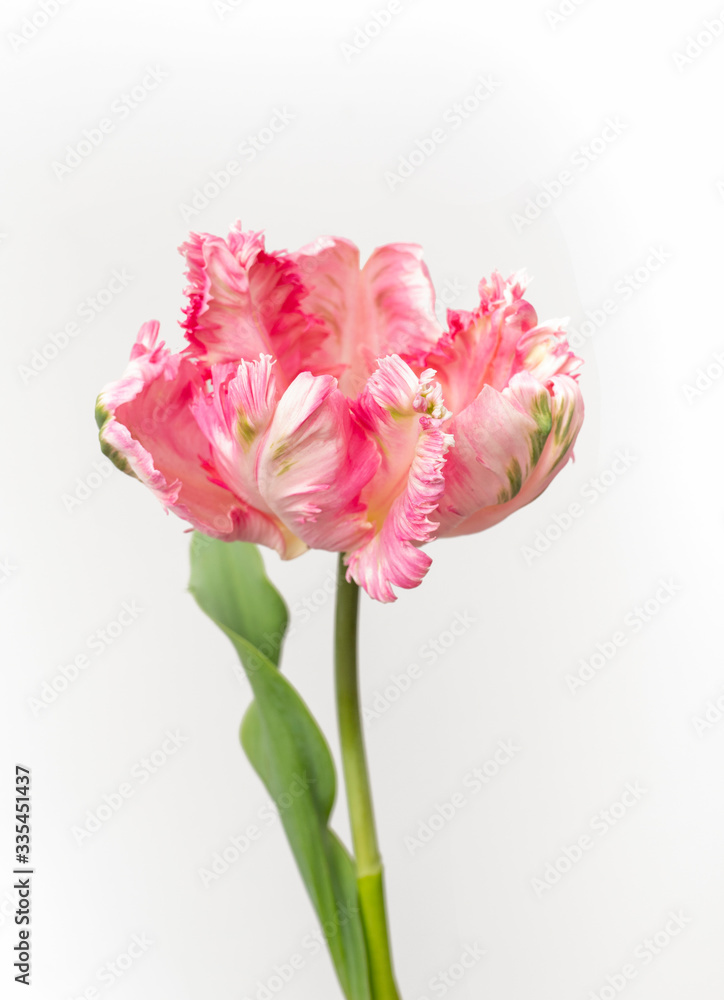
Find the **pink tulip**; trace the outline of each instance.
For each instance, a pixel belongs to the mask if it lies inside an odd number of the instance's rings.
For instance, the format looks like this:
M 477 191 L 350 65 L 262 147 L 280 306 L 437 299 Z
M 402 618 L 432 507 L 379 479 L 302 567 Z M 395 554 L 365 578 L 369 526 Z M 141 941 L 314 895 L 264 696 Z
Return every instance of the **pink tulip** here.
M 185 311 L 186 350 L 174 355 L 158 339 L 158 322 L 142 325 L 124 377 L 106 387 L 97 400 L 102 449 L 122 469 L 148 485 L 167 508 L 209 536 L 265 544 L 288 560 L 310 547 L 345 552 L 349 575 L 379 601 L 395 600 L 393 588 L 418 586 L 432 561 L 421 547 L 436 535 L 460 535 L 488 527 L 539 495 L 570 457 L 584 412 L 576 372 L 580 364 L 559 329 L 536 325 L 535 311 L 522 297 L 522 284 L 497 276 L 480 286 L 481 306 L 472 313 L 449 311 L 450 332 L 443 332 L 434 315 L 434 291 L 418 246 L 393 243 L 376 249 L 361 269 L 358 249 L 346 239 L 322 238 L 294 253 L 267 253 L 261 233 L 243 232 L 238 224 L 226 240 L 208 234 L 194 235 L 182 247 L 188 262 L 188 305 Z
M 445 428 L 456 440 L 445 465 L 445 489 L 434 516 L 439 526 L 437 537 L 469 534 L 490 527 L 539 496 L 570 458 L 585 413 L 577 373 L 582 361 L 572 353 L 559 326 L 537 324 L 535 309 L 523 298 L 524 280 L 514 276 L 506 281 L 496 272 L 489 283 L 479 283 L 480 305 L 474 312 L 448 310 L 449 331 L 426 360 L 435 367 L 445 400 L 456 415 Z

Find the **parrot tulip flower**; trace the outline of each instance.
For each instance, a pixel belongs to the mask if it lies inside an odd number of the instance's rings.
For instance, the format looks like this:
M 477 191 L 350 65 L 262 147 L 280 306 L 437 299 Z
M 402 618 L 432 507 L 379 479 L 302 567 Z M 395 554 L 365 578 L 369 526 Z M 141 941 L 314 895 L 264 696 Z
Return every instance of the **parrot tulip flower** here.
M 523 282 L 495 275 L 480 285 L 480 305 L 473 312 L 449 311 L 447 332 L 435 319 L 433 286 L 417 245 L 382 245 L 361 268 L 358 249 L 346 239 L 322 238 L 296 252 L 266 252 L 262 234 L 243 231 L 238 223 L 226 240 L 208 234 L 194 235 L 181 248 L 188 262 L 188 303 L 183 324 L 189 346 L 173 355 L 158 338 L 158 322 L 142 325 L 124 376 L 101 391 L 96 408 L 102 448 L 118 467 L 148 485 L 165 507 L 210 537 L 264 544 L 289 560 L 311 547 L 345 553 L 347 576 L 379 601 L 394 601 L 393 586 L 408 588 L 419 585 L 432 561 L 422 546 L 437 536 L 463 535 L 490 527 L 540 494 L 569 460 L 584 414 L 577 372 L 580 364 L 557 325 L 538 325 L 535 310 L 523 297 Z
M 584 408 L 576 373 L 582 362 L 571 351 L 560 327 L 538 324 L 535 309 L 523 298 L 524 280 L 515 277 L 507 281 L 495 272 L 489 284 L 484 281 L 479 286 L 481 304 L 474 312 L 448 311 L 449 332 L 426 361 L 435 367 L 445 401 L 455 415 L 446 427 L 456 443 L 445 464 L 445 489 L 434 517 L 438 524 L 437 537 L 467 534 L 488 528 L 536 498 L 545 489 L 570 457 L 583 420 Z
M 418 246 L 399 243 L 378 247 L 362 266 L 357 248 L 345 239 L 323 237 L 295 252 L 267 252 L 262 235 L 236 225 L 227 238 L 195 233 L 180 249 L 187 259 L 188 299 L 182 323 L 188 345 L 174 354 L 160 341 L 157 321 L 142 325 L 124 375 L 101 391 L 96 408 L 102 450 L 119 468 L 147 485 L 164 506 L 201 533 L 192 539 L 190 591 L 200 607 L 236 649 L 253 695 L 240 727 L 240 744 L 273 800 L 322 930 L 345 1000 L 400 1000 L 389 935 L 383 865 L 376 830 L 364 741 L 358 666 L 359 588 L 381 603 L 395 600 L 395 589 L 416 587 L 431 564 L 428 543 L 437 537 L 470 534 L 492 526 L 539 495 L 571 458 L 583 418 L 577 359 L 558 323 L 539 324 L 520 277 L 496 274 L 479 285 L 479 304 L 471 311 L 447 311 L 447 330 L 436 320 L 434 290 Z M 349 814 L 350 850 L 331 827 L 337 781 L 330 746 L 305 702 L 279 668 L 289 616 L 285 602 L 269 581 L 254 543 L 265 545 L 289 560 L 314 547 L 339 553 L 335 602 L 334 676 L 339 742 Z

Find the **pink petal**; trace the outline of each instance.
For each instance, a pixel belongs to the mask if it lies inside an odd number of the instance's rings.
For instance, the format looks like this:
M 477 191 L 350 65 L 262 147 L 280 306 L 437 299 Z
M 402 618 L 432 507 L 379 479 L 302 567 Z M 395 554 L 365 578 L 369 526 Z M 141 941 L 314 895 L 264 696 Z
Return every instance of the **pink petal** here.
M 523 298 L 524 284 L 522 278 L 513 276 L 506 280 L 497 272 L 493 272 L 490 282 L 481 281 L 479 288 L 481 304 L 474 312 L 447 310 L 450 333 L 445 335 L 437 349 L 428 356 L 427 363 L 436 368 L 447 405 L 457 414 L 475 399 L 485 384 L 503 390 L 513 373 L 522 367 L 516 354 L 517 345 L 522 335 L 536 325 L 537 317 L 534 308 Z
M 407 588 L 415 587 L 421 582 L 432 560 L 418 547 L 433 537 L 436 527 L 433 516 L 444 487 L 442 472 L 446 452 L 453 440 L 440 429 L 448 415 L 442 402 L 438 386 L 432 382 L 433 371 L 426 371 L 419 379 L 400 357 L 394 355 L 380 361 L 378 370 L 369 380 L 364 392 L 353 407 L 366 432 L 377 442 L 381 458 L 380 468 L 374 478 L 363 491 L 362 498 L 374 527 L 374 535 L 350 552 L 347 559 L 348 577 L 364 587 L 374 599 L 385 602 L 396 600 L 392 585 Z
M 379 334 L 377 357 L 397 354 L 411 365 L 423 367 L 426 355 L 443 333 L 435 315 L 435 295 L 429 272 L 422 259 L 422 248 L 415 244 L 394 243 L 382 246 L 374 250 L 364 266 L 362 275 L 368 298 L 374 312 Z
M 515 374 L 502 392 L 489 385 L 484 386 L 476 400 L 454 417 L 447 429 L 454 435 L 456 445 L 449 457 L 445 471 L 445 490 L 435 517 L 439 524 L 438 537 L 475 533 L 491 526 L 539 496 L 573 455 L 573 446 L 583 421 L 584 411 L 582 396 L 576 379 L 568 375 L 557 375 L 544 384 L 527 372 Z
M 284 558 L 292 558 L 306 550 L 307 546 L 271 511 L 259 490 L 256 478 L 258 456 L 274 413 L 278 397 L 272 358 L 263 355 L 257 362 L 242 361 L 239 366 L 222 362 L 211 367 L 212 393 L 196 398 L 191 405 L 194 418 L 211 447 L 211 458 L 219 483 L 243 501 L 247 510 L 246 539 L 275 547 Z
M 314 333 L 323 337 L 321 350 L 326 356 L 327 370 L 338 372 L 340 389 L 347 395 L 354 397 L 362 390 L 379 357 L 395 353 L 411 363 L 423 367 L 424 357 L 436 344 L 442 333 L 434 313 L 434 292 L 427 269 L 422 260 L 422 248 L 412 244 L 391 244 L 377 248 L 360 271 L 359 249 L 350 241 L 331 237 L 323 237 L 291 255 L 303 276 L 307 292 L 301 305 L 314 319 Z
M 104 389 L 99 396 L 97 414 L 101 426 L 100 435 L 102 450 L 124 471 L 135 476 L 152 490 L 164 506 L 205 534 L 227 540 L 259 541 L 288 555 L 286 538 L 271 521 L 252 508 L 225 486 L 213 462 L 211 446 L 196 422 L 194 410 L 206 390 L 203 376 L 191 362 L 181 355 L 171 355 L 162 343 L 157 343 L 159 324 L 152 321 L 141 328 L 124 377 Z
M 208 364 L 256 359 L 261 354 L 270 354 L 278 359 L 278 379 L 285 385 L 300 371 L 314 368 L 312 357 L 324 334 L 310 330 L 311 322 L 299 307 L 304 290 L 296 267 L 289 257 L 282 253 L 269 254 L 265 251 L 262 233 L 242 232 L 239 222 L 226 240 L 209 234 L 194 234 L 179 248 L 187 257 L 189 285 L 186 290 L 189 299 L 184 326 L 191 354 Z
M 379 462 L 374 446 L 351 416 L 348 401 L 339 390 L 335 379 L 330 375 L 316 376 L 302 372 L 291 384 L 279 401 L 257 460 L 257 478 L 260 492 L 270 509 L 298 536 L 310 546 L 333 551 L 344 551 L 368 537 L 371 531 L 360 497 L 362 488 L 374 474 Z
M 543 383 L 558 374 L 576 374 L 583 364 L 582 360 L 574 354 L 568 344 L 566 334 L 557 321 L 552 321 L 548 323 L 535 326 L 522 335 L 516 347 L 515 371 L 526 370 Z

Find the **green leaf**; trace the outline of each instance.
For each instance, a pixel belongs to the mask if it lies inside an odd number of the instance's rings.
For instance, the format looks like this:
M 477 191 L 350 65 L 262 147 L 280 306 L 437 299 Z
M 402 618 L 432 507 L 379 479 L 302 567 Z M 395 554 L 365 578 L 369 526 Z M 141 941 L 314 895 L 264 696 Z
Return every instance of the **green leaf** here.
M 195 532 L 192 542 L 190 591 L 203 611 L 228 635 L 239 655 L 255 697 L 241 724 L 241 741 L 246 754 L 277 805 L 295 859 L 321 923 L 343 991 L 348 1000 L 371 1000 L 365 944 L 357 893 L 355 865 L 346 848 L 328 826 L 336 792 L 336 776 L 329 747 L 304 702 L 276 667 L 289 617 L 283 600 L 266 576 L 256 545 L 239 542 L 221 542 Z

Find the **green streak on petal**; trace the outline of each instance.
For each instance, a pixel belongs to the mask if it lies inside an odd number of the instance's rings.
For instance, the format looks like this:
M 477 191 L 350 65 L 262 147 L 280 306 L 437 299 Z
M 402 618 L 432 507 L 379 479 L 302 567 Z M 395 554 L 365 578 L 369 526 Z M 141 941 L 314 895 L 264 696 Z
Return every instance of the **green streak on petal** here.
M 103 438 L 99 436 L 101 451 L 120 471 L 132 477 L 137 479 L 138 477 L 129 465 L 126 459 L 122 454 L 105 442 Z
M 507 471 L 507 474 L 511 489 L 511 497 L 515 497 L 522 487 L 523 478 L 522 471 L 520 464 L 515 457 Z
M 255 437 L 256 433 L 254 428 L 243 412 L 239 412 L 236 425 L 237 435 L 240 441 L 249 445 L 252 443 Z
M 571 447 L 572 441 L 569 439 L 568 441 L 560 452 L 556 460 L 551 467 L 550 472 L 553 472 L 566 456 Z
M 102 429 L 105 423 L 111 418 L 109 413 L 102 404 L 100 395 L 99 395 L 96 402 L 95 409 L 95 418 L 98 428 Z
M 103 437 L 103 432 L 106 425 L 111 419 L 111 415 L 100 402 L 100 395 L 96 401 L 95 416 L 96 422 L 99 428 L 99 440 L 102 453 L 122 472 L 134 478 L 138 478 L 135 473 L 131 468 L 125 456 L 112 447 Z
M 570 406 L 567 410 L 561 410 L 556 417 L 554 433 L 554 439 L 556 444 L 560 444 L 565 438 L 569 436 L 574 413 L 574 407 Z
M 530 435 L 530 448 L 531 468 L 535 466 L 540 458 L 551 430 L 553 423 L 548 393 L 542 393 L 534 399 L 531 411 L 531 415 L 536 423 L 536 430 Z
M 522 487 L 523 477 L 522 470 L 517 458 L 513 458 L 506 472 L 510 488 L 508 491 L 504 489 L 499 492 L 497 498 L 497 503 L 504 503 L 513 498 L 519 493 Z

